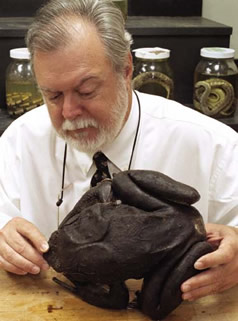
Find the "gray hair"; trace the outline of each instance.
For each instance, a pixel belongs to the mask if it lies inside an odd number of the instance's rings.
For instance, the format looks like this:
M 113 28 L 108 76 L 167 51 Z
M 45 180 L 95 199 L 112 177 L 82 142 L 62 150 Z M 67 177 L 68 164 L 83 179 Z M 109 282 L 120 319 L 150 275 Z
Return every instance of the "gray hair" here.
M 107 55 L 116 71 L 120 72 L 123 68 L 132 42 L 130 34 L 125 29 L 125 24 L 123 16 L 120 10 L 109 0 L 49 0 L 49 2 L 37 11 L 36 16 L 26 35 L 26 43 L 30 52 L 32 62 L 33 60 L 35 50 L 39 50 L 47 52 L 63 47 L 70 43 L 72 28 L 69 28 L 71 19 L 78 18 L 90 23 L 94 25 L 103 44 Z

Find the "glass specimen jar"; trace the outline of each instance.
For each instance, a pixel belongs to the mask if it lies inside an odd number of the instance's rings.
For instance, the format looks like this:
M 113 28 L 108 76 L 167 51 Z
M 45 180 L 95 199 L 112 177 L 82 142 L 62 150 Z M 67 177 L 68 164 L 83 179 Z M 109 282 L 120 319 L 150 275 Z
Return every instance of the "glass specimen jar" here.
M 211 117 L 218 118 L 232 117 L 236 111 L 238 88 L 237 77 L 238 71 L 234 59 L 235 50 L 230 48 L 213 47 L 201 48 L 200 54 L 201 58 L 195 69 L 194 76 L 193 104 L 195 109 Z
M 140 48 L 134 50 L 135 54 L 135 65 L 133 79 L 133 88 L 141 92 L 162 96 L 169 99 L 173 98 L 174 87 L 173 74 L 169 61 L 170 55 L 170 50 L 158 47 L 152 48 Z
M 6 73 L 6 100 L 8 113 L 14 118 L 16 118 L 28 111 L 34 108 L 43 104 L 43 99 L 39 91 L 32 72 L 30 61 L 30 56 L 29 52 L 27 48 L 17 48 L 15 49 L 11 49 L 10 52 L 11 61 L 7 68 Z

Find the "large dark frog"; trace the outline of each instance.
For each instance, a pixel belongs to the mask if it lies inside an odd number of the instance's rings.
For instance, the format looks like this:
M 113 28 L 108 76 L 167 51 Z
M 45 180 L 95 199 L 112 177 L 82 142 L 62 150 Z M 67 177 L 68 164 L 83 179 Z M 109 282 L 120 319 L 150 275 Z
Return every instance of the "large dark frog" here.
M 128 290 L 124 282 L 128 279 L 143 279 L 142 289 L 137 295 L 137 305 L 142 311 L 153 319 L 163 319 L 182 302 L 180 287 L 182 282 L 199 272 L 193 268 L 194 262 L 201 256 L 212 251 L 210 244 L 206 242 L 206 235 L 202 218 L 199 212 L 191 205 L 198 200 L 200 196 L 196 190 L 191 187 L 178 182 L 158 172 L 142 170 L 131 170 L 118 173 L 112 180 L 106 180 L 88 191 L 83 196 L 60 225 L 57 231 L 52 234 L 49 241 L 50 249 L 44 256 L 50 265 L 58 272 L 62 272 L 75 286 L 71 286 L 57 279 L 55 281 L 78 295 L 87 302 L 100 307 L 116 309 L 122 309 L 128 306 L 129 297 Z

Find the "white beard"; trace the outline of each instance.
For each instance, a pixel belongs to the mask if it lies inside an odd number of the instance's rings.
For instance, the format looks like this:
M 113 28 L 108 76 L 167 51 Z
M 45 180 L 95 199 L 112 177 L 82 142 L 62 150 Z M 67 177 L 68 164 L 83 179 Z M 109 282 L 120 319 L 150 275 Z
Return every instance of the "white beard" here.
M 108 116 L 109 120 L 108 124 L 106 125 L 98 123 L 95 119 L 91 117 L 83 118 L 79 117 L 73 121 L 67 120 L 64 121 L 60 129 L 57 130 L 58 135 L 66 141 L 70 145 L 80 151 L 88 153 L 93 153 L 101 149 L 103 145 L 112 143 L 121 130 L 124 124 L 125 119 L 128 108 L 128 94 L 126 86 L 125 80 L 121 77 L 118 84 L 118 93 L 116 101 L 114 106 L 108 108 L 109 112 Z M 98 133 L 93 139 L 89 137 L 86 131 L 74 133 L 74 137 L 68 134 L 69 130 L 83 129 L 83 128 L 93 127 L 97 129 Z

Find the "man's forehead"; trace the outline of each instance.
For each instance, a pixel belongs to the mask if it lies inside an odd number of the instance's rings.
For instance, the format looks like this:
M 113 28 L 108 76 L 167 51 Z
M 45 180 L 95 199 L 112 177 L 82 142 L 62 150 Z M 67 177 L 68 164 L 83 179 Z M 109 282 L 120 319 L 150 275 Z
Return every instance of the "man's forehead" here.
M 79 89 L 81 87 L 85 84 L 95 84 L 100 82 L 101 80 L 98 76 L 90 75 L 92 76 L 87 76 L 81 79 L 78 79 L 78 81 L 74 83 L 76 84 L 74 85 L 75 89 Z M 57 89 L 48 87 L 43 85 L 44 86 L 40 86 L 39 84 L 39 87 L 43 92 L 54 93 L 58 91 Z
M 90 35 L 90 39 L 92 37 L 97 37 L 99 40 L 99 37 L 97 29 L 94 24 L 85 17 L 81 17 L 74 15 L 73 15 L 69 17 L 59 17 L 55 19 L 54 25 L 56 29 L 59 28 L 62 32 L 62 37 L 66 38 L 66 41 L 77 40 L 81 39 L 82 40 Z

